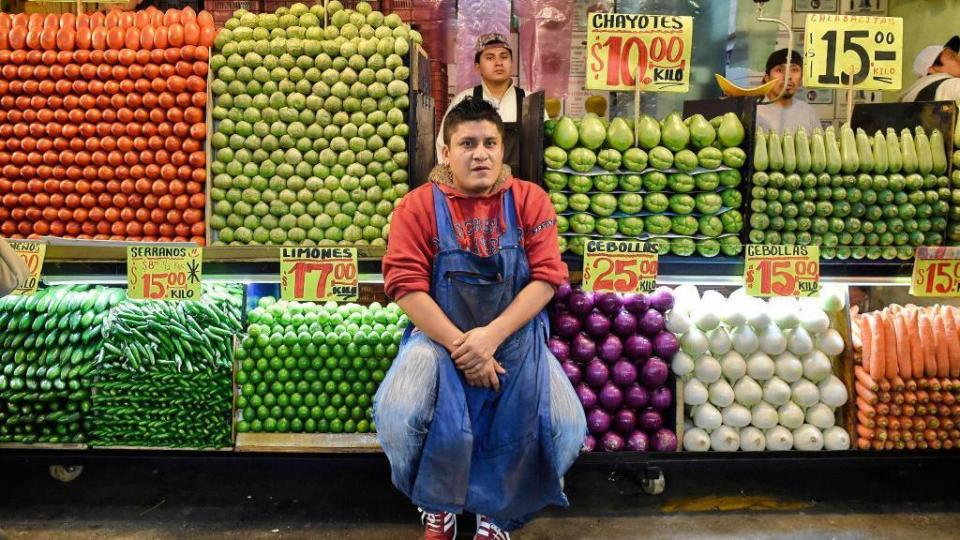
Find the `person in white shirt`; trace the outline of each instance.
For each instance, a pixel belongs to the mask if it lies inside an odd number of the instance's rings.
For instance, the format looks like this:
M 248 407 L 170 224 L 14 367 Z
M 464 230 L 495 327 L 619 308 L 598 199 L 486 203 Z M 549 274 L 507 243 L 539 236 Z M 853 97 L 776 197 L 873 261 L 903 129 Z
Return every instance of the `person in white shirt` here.
M 520 123 L 522 116 L 522 106 L 525 95 L 524 90 L 514 85 L 511 76 L 513 69 L 513 53 L 506 36 L 497 32 L 481 35 L 476 44 L 475 65 L 482 79 L 481 84 L 458 94 L 452 99 L 447 109 L 447 113 L 468 96 L 485 99 L 496 108 L 503 122 L 505 130 L 504 143 L 504 163 L 509 165 L 514 174 L 519 174 L 520 142 Z M 443 124 L 441 124 L 436 141 L 437 162 L 443 162 L 442 154 L 443 146 Z
M 822 126 L 814 108 L 806 102 L 796 98 L 796 94 L 801 85 L 802 77 L 802 55 L 794 50 L 791 54 L 789 74 L 787 74 L 787 49 L 781 49 L 772 53 L 768 58 L 763 79 L 764 84 L 774 79 L 779 81 L 765 97 L 772 102 L 757 106 L 757 127 L 778 132 L 795 131 L 799 128 L 803 128 L 809 133 Z M 782 91 L 782 96 L 777 100 Z
M 947 101 L 951 100 L 960 101 L 960 40 L 960 36 L 953 36 L 944 46 L 936 45 L 925 47 L 916 57 L 913 66 L 914 73 L 920 78 L 904 92 L 901 98 L 901 102 L 932 101 Z

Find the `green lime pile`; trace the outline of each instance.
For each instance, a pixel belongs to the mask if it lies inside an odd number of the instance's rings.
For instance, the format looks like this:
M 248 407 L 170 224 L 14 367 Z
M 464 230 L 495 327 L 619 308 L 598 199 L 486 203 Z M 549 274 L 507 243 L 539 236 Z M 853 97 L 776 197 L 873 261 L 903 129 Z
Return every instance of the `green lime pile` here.
M 126 298 L 123 289 L 78 285 L 47 287 L 30 296 L 8 296 L 0 300 L 0 442 L 39 443 L 82 443 L 88 440 L 93 370 L 101 348 L 101 330 L 109 309 Z
M 944 137 L 937 129 L 928 135 L 923 128 L 879 131 L 872 136 L 845 123 L 838 132 L 831 126 L 808 135 L 804 130 L 783 133 L 758 131 L 753 156 L 754 167 L 749 238 L 752 243 L 818 245 L 825 259 L 911 259 L 917 246 L 943 245 L 949 217 L 960 217 L 957 206 L 951 207 L 951 200 L 960 201 L 951 188 Z
M 242 332 L 243 289 L 241 285 L 204 284 L 200 301 L 176 302 L 129 300 L 111 309 L 103 325 L 103 352 L 95 372 L 91 435 L 92 444 L 100 446 L 136 446 L 182 448 L 221 448 L 231 445 L 232 377 L 234 337 Z
M 248 313 L 248 333 L 235 355 L 239 365 L 236 376 L 237 386 L 238 432 L 349 433 L 366 433 L 375 431 L 372 419 L 372 399 L 397 353 L 407 318 L 395 303 L 385 306 L 375 303 L 368 306 L 332 303 L 319 304 L 278 301 L 271 297 L 260 298 L 258 307 Z
M 421 37 L 395 14 L 385 15 L 361 1 L 353 11 L 334 0 L 324 6 L 296 4 L 272 13 L 253 14 L 239 9 L 217 36 L 210 64 L 214 77 L 211 87 L 215 101 L 212 112 L 216 125 L 211 141 L 213 151 L 210 225 L 215 232 L 217 245 L 385 245 L 394 204 L 408 191 L 408 157 L 409 58 Z
M 741 184 L 741 169 L 745 167 L 744 128 L 738 117 L 730 113 L 709 120 L 698 114 L 682 120 L 680 113 L 671 113 L 660 122 L 644 114 L 635 126 L 633 119 L 616 118 L 609 120 L 590 113 L 580 119 L 565 117 L 545 123 L 547 146 L 544 152 L 545 171 L 544 182 L 558 216 L 561 249 L 580 255 L 587 240 L 596 238 L 648 239 L 657 243 L 661 254 L 716 256 L 722 254 L 735 257 L 742 249 L 739 234 L 743 228 Z

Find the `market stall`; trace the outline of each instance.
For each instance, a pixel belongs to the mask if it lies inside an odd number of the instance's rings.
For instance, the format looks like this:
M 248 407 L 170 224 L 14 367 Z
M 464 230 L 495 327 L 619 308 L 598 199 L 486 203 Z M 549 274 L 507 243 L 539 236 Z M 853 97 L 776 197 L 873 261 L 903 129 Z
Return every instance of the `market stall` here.
M 377 454 L 371 400 L 396 355 L 408 317 L 383 294 L 381 265 L 396 202 L 425 180 L 434 160 L 435 118 L 429 61 L 416 26 L 367 2 L 311 4 L 295 4 L 234 10 L 218 30 L 207 11 L 184 10 L 0 16 L 0 234 L 13 241 L 34 272 L 17 294 L 0 299 L 0 456 L 25 454 L 67 464 L 139 452 L 215 458 L 236 452 Z M 550 194 L 571 279 L 550 305 L 551 349 L 574 384 L 589 421 L 582 464 L 622 468 L 651 494 L 663 491 L 663 464 L 877 459 L 877 449 L 906 460 L 940 459 L 960 444 L 960 329 L 956 307 L 960 253 L 939 247 L 960 241 L 960 132 L 956 103 L 853 104 L 853 76 L 835 87 L 848 98 L 841 121 L 813 131 L 758 128 L 758 100 L 768 92 L 720 84 L 730 96 L 686 100 L 663 115 L 640 108 L 660 90 L 685 96 L 691 84 L 690 40 L 680 42 L 688 54 L 653 61 L 627 49 L 606 92 L 634 98 L 628 107 L 546 116 L 543 93 L 530 95 L 521 118 L 523 136 L 535 138 L 521 167 Z M 634 35 L 640 44 L 662 39 L 659 27 Z M 659 83 L 633 75 L 646 60 Z

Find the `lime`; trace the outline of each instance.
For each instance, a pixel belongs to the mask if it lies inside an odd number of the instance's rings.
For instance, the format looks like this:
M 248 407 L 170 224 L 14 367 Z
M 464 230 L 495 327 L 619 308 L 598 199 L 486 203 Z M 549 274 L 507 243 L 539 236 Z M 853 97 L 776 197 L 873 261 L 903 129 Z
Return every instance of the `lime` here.
M 271 393 L 267 393 L 263 398 L 262 403 L 263 401 L 263 406 L 268 407 L 273 407 L 276 403 L 276 397 Z
M 238 432 L 242 433 L 249 432 L 250 430 L 250 424 L 246 421 L 241 421 L 237 423 L 236 428 Z
M 335 433 L 343 433 L 344 429 L 342 421 L 339 419 L 334 419 L 330 421 L 330 432 Z
M 353 394 L 348 394 L 344 399 L 344 404 L 349 407 L 354 407 L 358 405 L 358 401 L 356 396 Z
M 368 420 L 365 419 L 357 422 L 357 433 L 370 433 L 370 424 Z
M 317 432 L 318 428 L 316 419 L 311 418 L 304 421 L 303 426 L 303 431 L 309 433 L 313 433 Z
M 250 431 L 253 432 L 262 432 L 263 430 L 263 426 L 261 421 L 262 420 L 256 419 L 250 422 Z
M 337 409 L 332 406 L 327 406 L 324 410 L 323 414 L 325 419 L 329 421 L 334 421 L 337 417 Z

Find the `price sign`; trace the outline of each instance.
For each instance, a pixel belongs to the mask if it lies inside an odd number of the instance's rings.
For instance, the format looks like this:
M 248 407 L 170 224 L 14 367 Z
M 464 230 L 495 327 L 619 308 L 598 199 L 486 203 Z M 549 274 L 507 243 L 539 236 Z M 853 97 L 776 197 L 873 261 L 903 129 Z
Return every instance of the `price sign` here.
M 46 249 L 46 243 L 30 241 L 14 241 L 12 240 L 7 242 L 11 247 L 24 261 L 29 271 L 27 278 L 21 282 L 19 286 L 10 293 L 17 295 L 30 295 L 36 292 L 39 282 Z
M 820 254 L 818 246 L 775 245 L 747 245 L 744 275 L 745 285 L 748 295 L 756 297 L 791 296 L 815 296 L 819 290 L 819 262 Z
M 638 84 L 638 76 L 641 90 L 648 92 L 688 92 L 689 86 L 693 37 L 693 21 L 692 17 L 637 14 L 603 13 L 588 14 L 587 45 L 586 89 L 594 90 L 634 91 Z
M 296 248 L 281 248 L 281 298 L 288 301 L 356 301 L 359 296 L 357 254 L 357 248 L 337 248 L 300 247 Z
M 912 276 L 910 294 L 919 297 L 960 297 L 960 247 L 930 247 L 920 246 L 916 251 Z
M 590 240 L 585 245 L 582 288 L 588 291 L 609 291 L 623 293 L 649 292 L 655 289 L 658 269 L 658 250 L 656 244 L 637 241 L 612 241 Z
M 862 90 L 899 90 L 902 85 L 903 39 L 903 20 L 898 18 L 846 15 L 811 14 L 807 16 L 805 35 L 805 52 L 803 75 L 805 87 L 852 88 Z
M 200 247 L 140 246 L 131 246 L 127 251 L 128 297 L 132 299 L 173 300 L 198 300 L 201 296 L 202 257 Z

